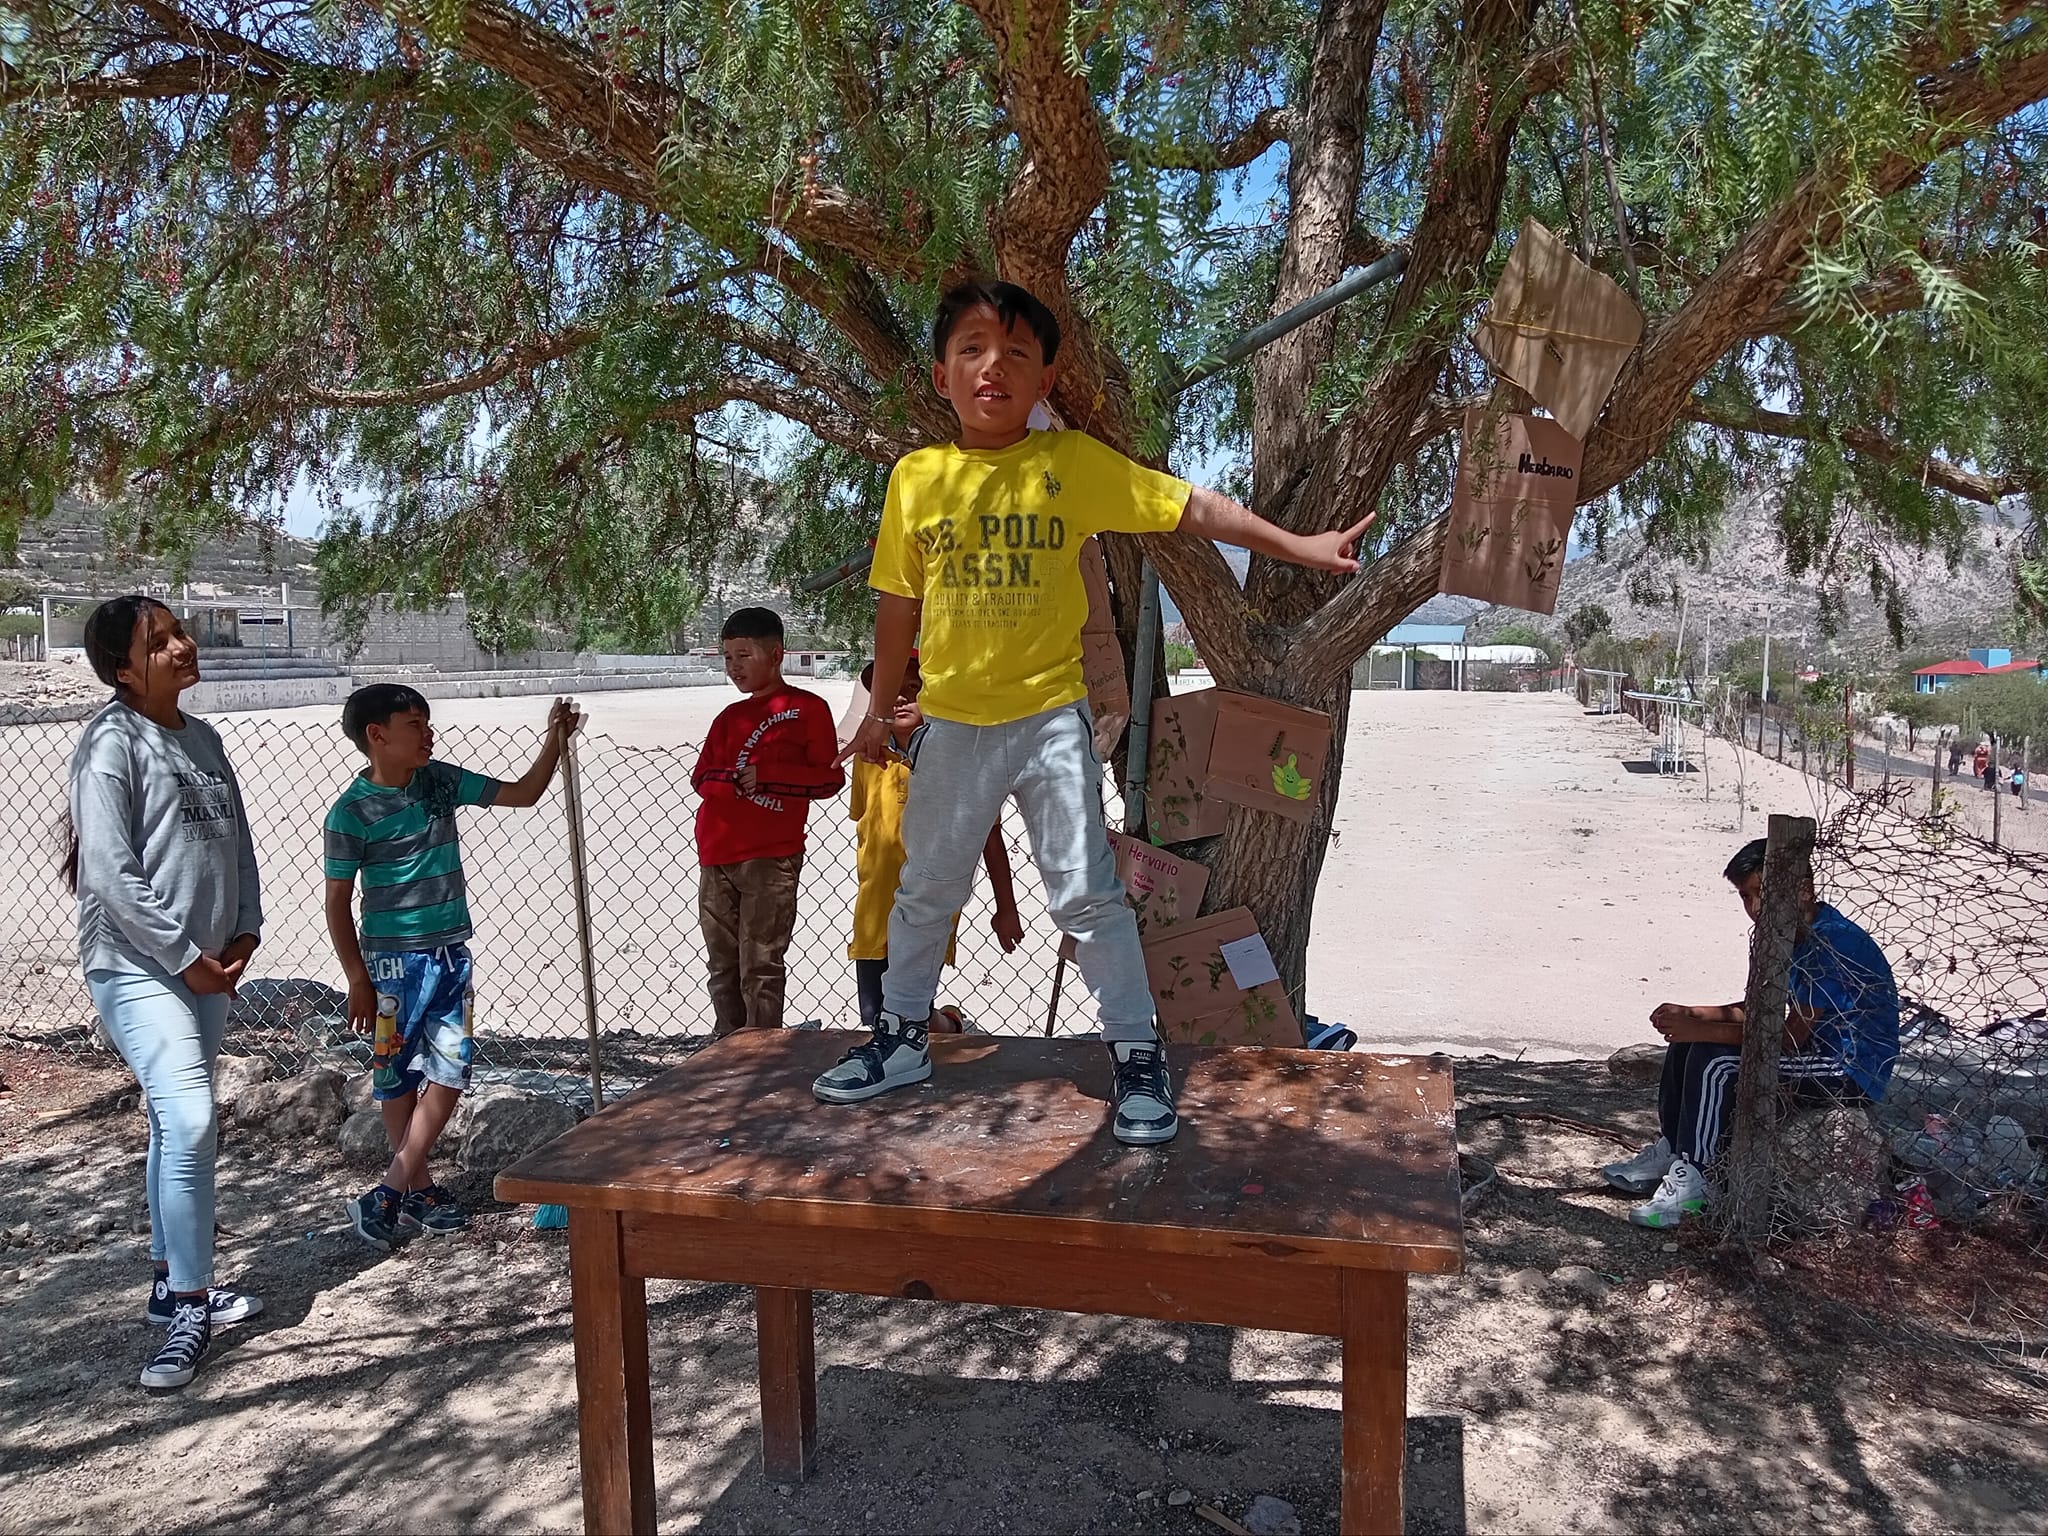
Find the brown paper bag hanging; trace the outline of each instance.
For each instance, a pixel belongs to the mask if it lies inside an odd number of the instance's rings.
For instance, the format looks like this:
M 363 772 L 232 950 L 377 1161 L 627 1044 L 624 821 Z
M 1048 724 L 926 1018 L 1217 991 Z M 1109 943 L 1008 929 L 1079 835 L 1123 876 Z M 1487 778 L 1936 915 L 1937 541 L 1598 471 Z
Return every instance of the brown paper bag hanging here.
M 1528 391 L 1572 435 L 1583 440 L 1594 427 L 1628 354 L 1640 340 L 1644 323 L 1641 313 L 1620 286 L 1579 260 L 1542 223 L 1526 218 L 1485 314 L 1475 325 L 1474 344 L 1495 368 Z
M 1192 921 L 1198 912 L 1209 878 L 1209 868 L 1193 860 L 1178 857 L 1139 838 L 1112 831 L 1108 835 L 1115 860 L 1116 874 L 1126 893 L 1126 900 L 1136 913 L 1141 942 L 1154 938 L 1176 925 Z M 1075 944 L 1070 936 L 1063 936 L 1057 953 L 1069 960 L 1076 958 Z
M 1553 613 L 1575 506 L 1582 447 L 1558 422 L 1520 415 L 1490 416 L 1476 407 L 1466 412 L 1448 534 L 1445 540 L 1439 591 L 1548 615 Z

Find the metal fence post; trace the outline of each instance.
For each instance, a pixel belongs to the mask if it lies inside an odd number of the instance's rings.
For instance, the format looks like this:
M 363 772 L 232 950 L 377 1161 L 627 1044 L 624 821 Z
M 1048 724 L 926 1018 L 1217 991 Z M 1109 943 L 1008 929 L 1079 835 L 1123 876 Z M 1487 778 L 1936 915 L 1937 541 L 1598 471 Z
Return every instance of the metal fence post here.
M 1811 887 L 1816 824 L 1812 818 L 1773 814 L 1769 819 L 1761 905 L 1752 940 L 1729 1172 L 1730 1216 L 1725 1238 L 1730 1244 L 1759 1245 L 1769 1236 L 1776 1153 L 1775 1139 L 1779 1064 L 1789 998 L 1789 971 L 1805 898 Z
M 576 908 L 578 949 L 581 968 L 582 992 L 589 1053 L 589 1073 L 593 1114 L 603 1109 L 604 1102 L 596 1003 L 591 919 L 576 734 L 571 734 L 564 750 L 562 768 L 572 885 Z

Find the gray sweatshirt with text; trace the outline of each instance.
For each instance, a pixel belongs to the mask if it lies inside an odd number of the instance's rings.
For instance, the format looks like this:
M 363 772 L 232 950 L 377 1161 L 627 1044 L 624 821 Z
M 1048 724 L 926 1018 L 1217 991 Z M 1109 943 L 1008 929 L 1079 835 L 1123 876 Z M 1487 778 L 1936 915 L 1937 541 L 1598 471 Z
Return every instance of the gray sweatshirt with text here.
M 203 954 L 216 955 L 238 934 L 260 935 L 262 919 L 257 864 L 239 786 L 217 732 L 206 722 L 186 713 L 182 730 L 167 730 L 117 700 L 88 721 L 71 761 L 71 810 L 79 847 L 78 932 L 83 969 L 176 976 Z

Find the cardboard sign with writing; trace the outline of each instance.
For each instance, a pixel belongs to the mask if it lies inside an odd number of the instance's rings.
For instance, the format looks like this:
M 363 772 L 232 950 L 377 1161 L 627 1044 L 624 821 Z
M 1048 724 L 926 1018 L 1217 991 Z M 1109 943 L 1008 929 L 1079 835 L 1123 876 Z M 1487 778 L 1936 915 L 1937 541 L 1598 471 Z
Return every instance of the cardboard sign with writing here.
M 1438 590 L 1543 614 L 1554 612 L 1574 509 L 1582 446 L 1558 422 L 1518 415 L 1488 416 L 1482 409 L 1467 410 Z
M 1583 440 L 1597 421 L 1627 356 L 1641 338 L 1644 317 L 1620 286 L 1577 259 L 1553 233 L 1532 218 L 1526 219 L 1484 317 L 1474 326 L 1475 347 L 1503 374 L 1529 391 L 1575 437 Z
M 1143 946 L 1148 979 L 1157 1006 L 1160 1035 L 1169 1042 L 1200 1045 L 1246 1045 L 1299 1048 L 1304 1044 L 1301 1029 L 1278 976 L 1247 988 L 1239 985 L 1239 976 L 1250 978 L 1271 971 L 1269 954 L 1265 966 L 1257 968 L 1257 957 L 1266 953 L 1254 918 L 1248 908 L 1238 907 L 1172 927 Z
M 1221 834 L 1227 821 L 1228 805 L 1209 791 L 1208 772 L 1217 719 L 1218 689 L 1204 689 L 1154 700 L 1147 768 L 1147 824 L 1155 837 L 1166 844 Z
M 1136 913 L 1141 940 L 1152 938 L 1175 925 L 1192 920 L 1199 911 L 1209 876 L 1207 867 L 1195 861 L 1178 857 L 1139 839 L 1112 830 L 1108 836 L 1115 858 L 1117 875 L 1125 890 L 1127 901 Z M 1063 934 L 1058 952 L 1070 961 L 1075 955 L 1074 940 Z
M 1331 723 L 1328 714 L 1292 706 L 1265 697 L 1219 690 L 1217 717 L 1208 766 L 1209 791 L 1220 799 L 1306 823 L 1311 819 L 1331 740 Z

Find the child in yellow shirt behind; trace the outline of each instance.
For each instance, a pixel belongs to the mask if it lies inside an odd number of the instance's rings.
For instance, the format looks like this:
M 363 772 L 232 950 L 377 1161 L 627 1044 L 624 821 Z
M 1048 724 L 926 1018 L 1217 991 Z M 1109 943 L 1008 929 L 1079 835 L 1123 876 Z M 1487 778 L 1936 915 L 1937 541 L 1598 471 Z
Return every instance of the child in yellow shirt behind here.
M 918 701 L 922 680 L 914 652 L 890 715 L 890 755 L 882 765 L 858 759 L 853 765 L 848 817 L 856 823 L 858 884 L 849 957 L 854 961 L 862 1026 L 871 1030 L 883 1005 L 884 976 L 888 965 L 889 921 L 906 857 L 901 824 L 923 717 Z M 990 926 L 1005 953 L 1014 951 L 1024 936 L 1013 889 L 1011 869 L 999 819 L 988 834 L 981 857 L 990 877 L 995 910 Z M 861 672 L 862 687 L 872 688 L 872 662 Z M 955 945 L 949 940 L 944 963 L 955 964 Z

